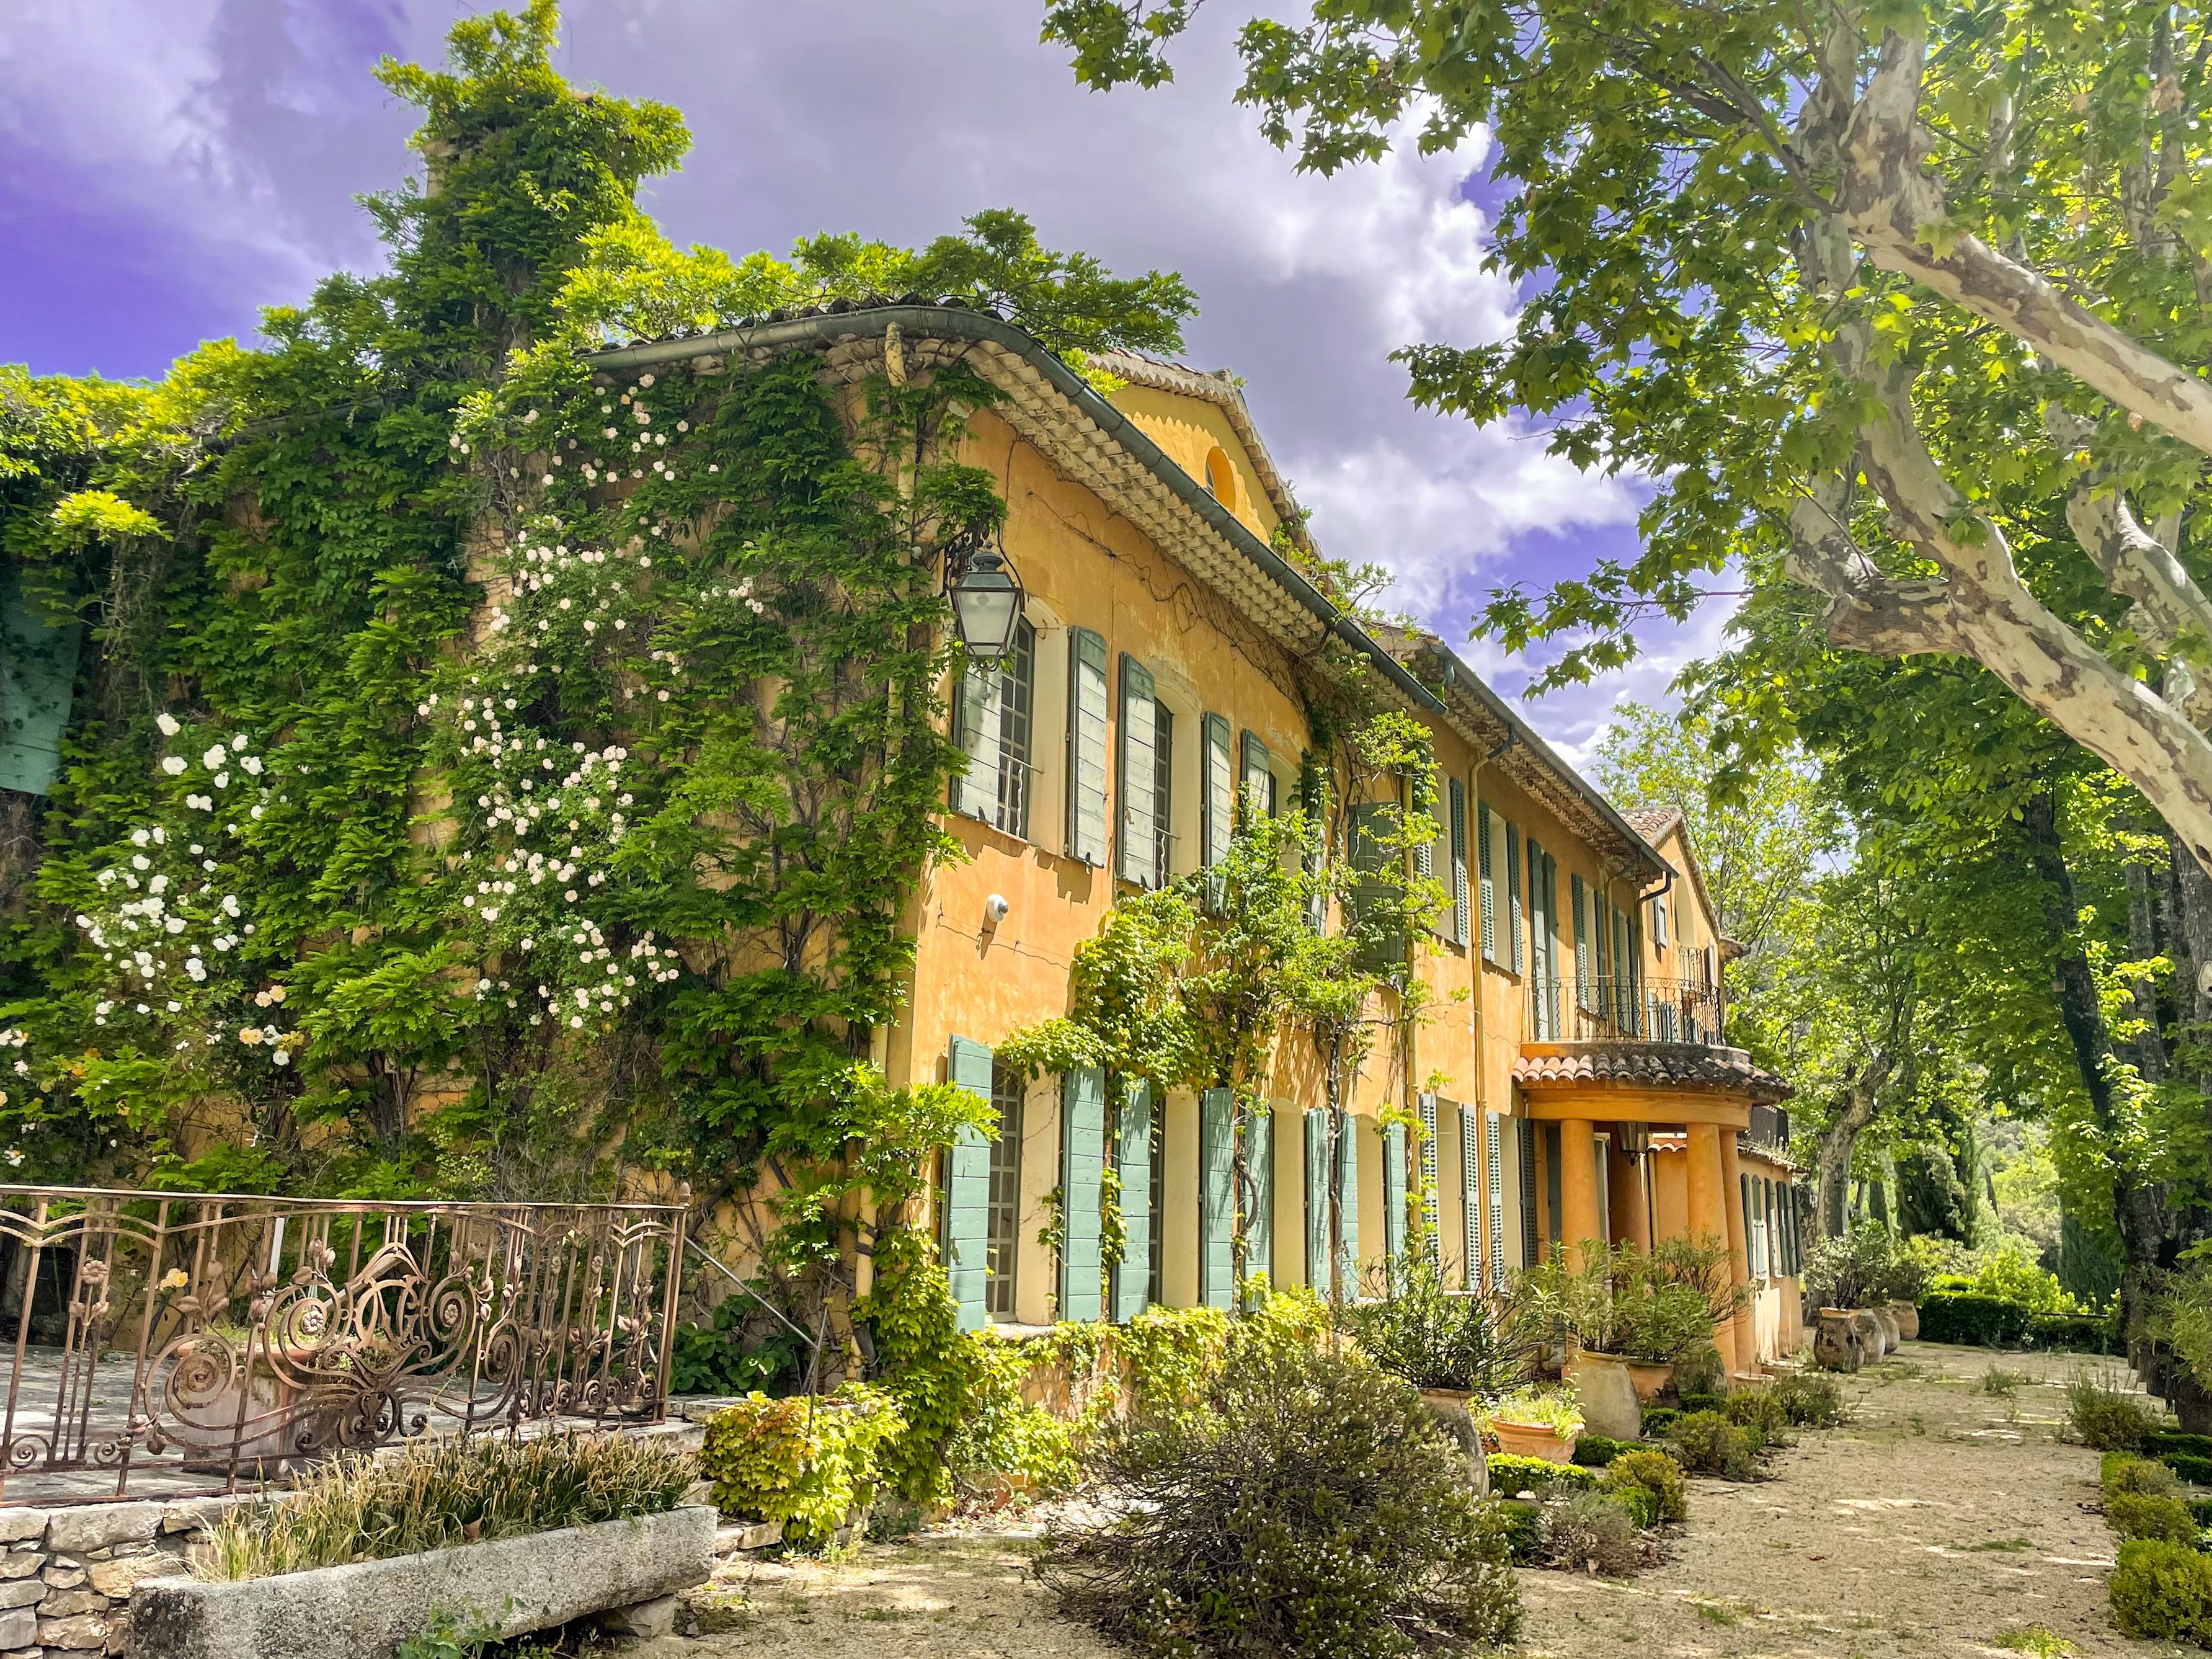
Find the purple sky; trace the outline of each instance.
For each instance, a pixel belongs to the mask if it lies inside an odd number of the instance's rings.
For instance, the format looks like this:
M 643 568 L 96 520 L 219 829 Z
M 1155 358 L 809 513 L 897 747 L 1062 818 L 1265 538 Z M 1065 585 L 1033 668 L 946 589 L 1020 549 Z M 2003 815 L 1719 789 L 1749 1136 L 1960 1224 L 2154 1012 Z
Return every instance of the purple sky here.
M 1521 665 L 1464 638 L 1480 594 L 1499 580 L 1541 582 L 1633 545 L 1633 491 L 1574 473 L 1524 432 L 1428 416 L 1408 407 L 1389 349 L 1418 340 L 1494 338 L 1513 313 L 1510 289 L 1480 270 L 1486 220 L 1466 189 L 1486 165 L 1481 143 L 1426 161 L 1407 153 L 1332 180 L 1300 179 L 1228 99 L 1236 12 L 1208 8 L 1171 88 L 1097 95 L 1075 87 L 1061 52 L 1038 44 L 1035 0 L 570 0 L 560 64 L 574 81 L 672 102 L 687 114 L 696 146 L 682 173 L 657 182 L 647 202 L 674 238 L 744 252 L 817 230 L 848 230 L 916 244 L 985 206 L 1028 211 L 1048 246 L 1090 250 L 1118 270 L 1179 269 L 1199 291 L 1202 311 L 1188 332 L 1190 362 L 1243 374 L 1259 426 L 1329 552 L 1396 570 L 1399 604 L 1423 617 L 1508 693 L 1526 681 Z M 352 197 L 402 176 L 411 118 L 368 75 L 380 52 L 429 59 L 460 5 L 412 0 L 11 0 L 0 21 L 0 354 L 42 371 L 151 376 L 205 337 L 252 336 L 259 307 L 301 301 L 323 271 L 372 267 L 380 251 Z M 1652 635 L 1645 665 L 1528 707 L 1540 730 L 1579 753 L 1619 697 L 1657 700 L 1680 663 L 1717 642 L 1721 616 L 1711 608 L 1690 631 Z

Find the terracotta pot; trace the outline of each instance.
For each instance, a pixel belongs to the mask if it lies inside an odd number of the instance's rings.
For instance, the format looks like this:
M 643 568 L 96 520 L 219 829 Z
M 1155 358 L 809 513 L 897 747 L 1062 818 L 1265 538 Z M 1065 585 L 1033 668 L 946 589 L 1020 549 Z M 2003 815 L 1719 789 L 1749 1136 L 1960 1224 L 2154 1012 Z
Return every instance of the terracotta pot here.
M 1500 1452 L 1504 1455 L 1535 1458 L 1562 1464 L 1570 1462 L 1578 1433 L 1563 1437 L 1544 1425 L 1516 1423 L 1492 1417 L 1487 1427 L 1498 1441 Z
M 1886 1352 L 1894 1353 L 1901 1347 L 1903 1340 L 1900 1327 L 1892 1310 L 1887 1304 L 1868 1310 L 1872 1313 L 1883 1334 Z
M 1887 1337 L 1879 1322 L 1869 1310 L 1856 1309 L 1848 1311 L 1860 1335 L 1867 1360 L 1878 1360 L 1887 1352 Z
M 1565 1372 L 1575 1383 L 1586 1431 L 1613 1439 L 1630 1440 L 1641 1438 L 1641 1412 L 1626 1359 L 1620 1356 L 1592 1352 L 1576 1346 L 1570 1353 Z
M 1919 1334 L 1919 1323 L 1917 1307 L 1911 1301 L 1894 1300 L 1888 1304 L 1888 1307 L 1897 1323 L 1902 1340 L 1917 1340 Z
M 1813 1345 L 1814 1362 L 1823 1369 L 1841 1372 L 1856 1372 L 1865 1361 L 1864 1342 L 1849 1311 L 1824 1307 L 1819 1310 Z
M 1631 1359 L 1626 1363 L 1630 1379 L 1639 1402 L 1648 1403 L 1671 1384 L 1675 1369 L 1672 1362 L 1656 1362 Z

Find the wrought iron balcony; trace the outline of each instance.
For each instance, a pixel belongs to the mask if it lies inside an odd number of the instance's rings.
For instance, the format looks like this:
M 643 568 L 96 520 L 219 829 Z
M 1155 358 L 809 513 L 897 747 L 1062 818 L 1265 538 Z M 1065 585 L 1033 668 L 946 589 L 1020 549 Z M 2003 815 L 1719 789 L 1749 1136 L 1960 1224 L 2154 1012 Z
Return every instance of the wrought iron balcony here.
M 1719 986 L 1698 981 L 1644 978 L 1641 976 L 1592 975 L 1528 981 L 1530 1004 L 1524 1035 L 1532 1042 L 1578 1043 L 1615 1042 L 1674 1044 L 1708 1048 L 1723 1046 L 1723 997 Z

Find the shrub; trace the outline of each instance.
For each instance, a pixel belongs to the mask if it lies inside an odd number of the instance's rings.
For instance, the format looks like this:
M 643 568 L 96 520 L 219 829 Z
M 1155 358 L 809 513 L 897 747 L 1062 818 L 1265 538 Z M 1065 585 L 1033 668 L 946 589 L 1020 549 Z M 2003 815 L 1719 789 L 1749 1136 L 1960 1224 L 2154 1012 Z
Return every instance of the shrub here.
M 1485 1296 L 1447 1293 L 1441 1271 L 1420 1256 L 1398 1273 L 1384 1276 L 1382 1297 L 1346 1305 L 1341 1311 L 1342 1328 L 1384 1371 L 1419 1388 L 1462 1389 L 1493 1395 L 1512 1385 L 1523 1372 L 1521 1352 L 1496 1324 Z
M 2029 1316 L 2027 1339 L 2030 1346 L 2040 1350 L 2116 1355 L 2124 1352 L 2116 1312 L 2106 1315 L 2032 1313 Z
M 1571 1455 L 1572 1462 L 1587 1468 L 1604 1468 L 1626 1451 L 1648 1447 L 1649 1442 L 1619 1440 L 1602 1436 L 1584 1434 L 1577 1439 Z
M 2189 1547 L 2144 1538 L 2123 1543 L 2108 1584 L 2114 1620 L 2124 1634 L 2212 1646 L 2212 1558 Z
M 1496 1500 L 1493 1505 L 1501 1518 L 1504 1538 L 1511 1560 L 1517 1565 L 1534 1565 L 1539 1561 L 1542 1541 L 1543 1506 L 1540 1503 L 1503 1498 Z
M 2163 1464 L 2123 1450 L 2109 1450 L 2100 1459 L 2100 1486 L 2106 1498 L 2128 1493 L 2179 1497 L 2182 1485 L 2173 1471 Z
M 2077 1376 L 2068 1383 L 2066 1425 L 2077 1440 L 2094 1449 L 2135 1449 L 2142 1446 L 2146 1437 L 2157 1425 L 2157 1418 L 2141 1400 L 2104 1387 L 2087 1376 Z
M 1728 1421 L 1743 1428 L 1755 1431 L 1761 1444 L 1784 1444 L 1790 1423 L 1785 1409 L 1769 1388 L 1742 1389 L 1729 1396 L 1721 1410 Z
M 1745 1428 L 1731 1423 L 1717 1410 L 1688 1413 L 1674 1425 L 1671 1436 L 1684 1468 L 1693 1472 L 1717 1475 L 1732 1480 L 1747 1480 L 1753 1472 L 1755 1445 Z
M 1405 1659 L 1431 1648 L 1502 1644 L 1514 1635 L 1520 1615 L 1502 1514 L 1468 1489 L 1463 1467 L 1412 1387 L 1382 1376 L 1359 1357 L 1285 1348 L 1235 1352 L 1190 1412 L 1141 1407 L 1101 1437 L 1097 1473 L 1132 1501 L 1126 1510 L 1102 1524 L 1050 1533 L 1036 1570 L 1070 1613 L 1152 1655 L 1328 1654 L 1334 1659 Z
M 2196 1486 L 2212 1486 L 2212 1459 L 2173 1453 L 2162 1453 L 2158 1459 L 2185 1481 Z
M 682 1454 L 625 1436 L 562 1434 L 515 1443 L 491 1436 L 412 1445 L 394 1457 L 342 1457 L 307 1480 L 289 1502 L 235 1510 L 216 1525 L 193 1570 L 204 1579 L 234 1580 L 270 1577 L 673 1510 L 696 1479 L 690 1458 Z
M 1781 1407 L 1786 1419 L 1794 1427 L 1829 1427 L 1841 1421 L 1845 1413 L 1841 1388 L 1833 1378 L 1808 1370 L 1787 1374 L 1772 1383 L 1770 1392 Z
M 2198 1528 L 2186 1503 L 2177 1496 L 2124 1492 L 2109 1495 L 2105 1502 L 2106 1523 L 2124 1539 L 2153 1539 L 2194 1547 L 2198 1540 Z
M 1722 1392 L 1699 1392 L 1681 1393 L 1679 1396 L 1682 1413 L 1720 1411 L 1726 1402 L 1727 1395 Z
M 2212 1458 L 2212 1436 L 2194 1434 L 2176 1429 L 2155 1427 L 2143 1437 L 2142 1449 L 2147 1455 L 2161 1457 L 2174 1454 L 2202 1458 Z
M 801 1396 L 773 1401 L 758 1393 L 714 1415 L 706 1424 L 699 1469 L 714 1485 L 714 1501 L 726 1517 L 784 1522 L 786 1540 L 799 1546 L 822 1543 L 871 1495 L 878 1476 L 878 1451 L 903 1431 L 904 1419 L 888 1396 L 866 1385 L 848 1385 L 819 1401 Z
M 1637 1522 L 1628 1508 L 1607 1494 L 1592 1492 L 1547 1507 L 1543 1514 L 1542 1540 L 1544 1557 L 1551 1565 L 1616 1577 L 1630 1576 L 1640 1563 L 1642 1552 Z
M 1683 1413 L 1674 1407 L 1647 1407 L 1642 1413 L 1642 1425 L 1647 1439 L 1663 1438 Z
M 1657 1520 L 1677 1522 L 1686 1520 L 1688 1512 L 1686 1485 L 1680 1466 L 1671 1457 L 1660 1451 L 1638 1449 L 1625 1452 L 1607 1468 L 1602 1482 L 1604 1490 L 1614 1492 L 1637 1488 L 1651 1494 Z
M 1498 1454 L 1486 1459 L 1492 1492 L 1504 1496 L 1517 1496 L 1523 1492 L 1532 1492 L 1539 1498 L 1596 1490 L 1601 1478 L 1594 1469 L 1574 1464 L 1559 1464 L 1541 1459 Z

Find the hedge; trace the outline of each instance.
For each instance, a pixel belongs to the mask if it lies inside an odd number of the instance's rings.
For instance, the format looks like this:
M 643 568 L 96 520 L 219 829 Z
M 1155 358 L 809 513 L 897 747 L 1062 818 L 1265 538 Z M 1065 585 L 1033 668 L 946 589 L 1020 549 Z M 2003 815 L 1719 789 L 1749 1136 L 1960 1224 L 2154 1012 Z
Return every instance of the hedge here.
M 2021 1304 L 1978 1291 L 1933 1290 L 1924 1292 L 1918 1304 L 1920 1340 L 1968 1346 L 2107 1353 L 2120 1352 L 2115 1319 L 2105 1315 L 2039 1313 Z

